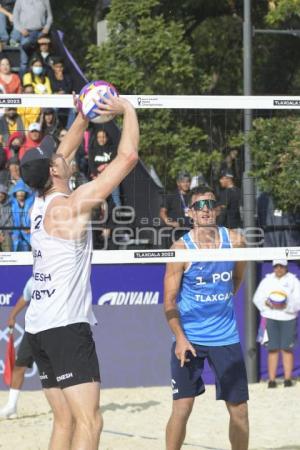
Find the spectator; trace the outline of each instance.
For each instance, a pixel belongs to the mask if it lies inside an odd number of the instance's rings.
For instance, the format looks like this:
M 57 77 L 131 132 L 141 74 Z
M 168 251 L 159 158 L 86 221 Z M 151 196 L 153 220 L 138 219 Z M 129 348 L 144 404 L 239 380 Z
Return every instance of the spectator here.
M 36 43 L 38 38 L 49 33 L 52 22 L 52 12 L 49 0 L 31 0 L 29 5 L 28 0 L 16 0 L 16 1 L 13 11 L 13 19 L 15 27 L 21 34 L 20 72 L 22 75 L 25 73 L 27 66 L 29 55 Z
M 27 131 L 31 123 L 38 122 L 40 117 L 41 109 L 40 107 L 24 107 L 22 106 L 17 109 L 18 113 L 22 119 L 24 126 L 24 130 Z M 34 88 L 32 84 L 28 84 L 23 86 L 23 93 L 26 94 L 34 94 Z
M 50 81 L 46 73 L 46 69 L 43 60 L 38 56 L 34 56 L 30 61 L 30 69 L 24 74 L 23 79 L 23 85 L 31 84 L 33 86 L 35 94 L 51 94 L 52 92 Z
M 76 160 L 74 160 L 76 159 L 72 160 L 70 164 L 71 176 L 69 180 L 69 186 L 71 190 L 75 190 L 76 189 L 81 185 L 87 183 L 88 181 L 84 174 L 79 170 Z
M 16 183 L 20 178 L 19 161 L 17 157 L 12 157 L 7 161 L 6 165 L 0 172 L 0 184 L 3 184 L 7 186 L 10 194 L 11 187 L 15 185 Z
M 4 229 L 2 227 L 12 227 L 12 217 L 10 201 L 8 195 L 8 190 L 7 186 L 0 184 L 0 251 L 7 252 L 11 251 L 11 234 L 10 230 Z
M 288 264 L 287 260 L 273 260 L 273 272 L 266 275 L 259 285 L 254 295 L 253 302 L 259 310 L 262 317 L 266 319 L 266 327 L 268 338 L 267 346 L 268 350 L 268 370 L 269 380 L 268 387 L 273 388 L 277 387 L 276 376 L 280 351 L 282 355 L 284 374 L 284 386 L 287 387 L 293 386 L 291 381 L 294 363 L 293 350 L 296 338 L 296 322 L 297 314 L 300 309 L 300 283 L 296 276 L 288 271 Z
M 105 130 L 103 130 L 96 128 L 96 135 L 92 133 L 89 142 L 88 154 L 89 168 L 92 176 L 96 176 L 102 172 L 107 166 L 116 156 L 116 149 L 113 147 Z M 113 201 L 116 206 L 121 206 L 120 191 L 119 186 L 111 193 Z
M 21 160 L 25 153 L 31 148 L 39 146 L 41 142 L 42 138 L 41 129 L 41 125 L 38 123 L 32 123 L 31 125 L 30 123 L 28 130 L 28 134 L 22 147 L 19 152 L 19 160 Z
M 5 167 L 7 160 L 6 153 L 3 148 L 1 140 L 0 141 L 0 179 L 1 177 L 1 173 L 4 169 L 5 171 Z M 1 179 L 0 182 L 1 184 Z
M 218 226 L 225 226 L 226 228 L 239 230 L 242 226 L 242 222 L 240 213 L 241 201 L 241 192 L 239 188 L 235 186 L 233 173 L 229 170 L 226 170 L 221 173 L 219 181 L 222 189 L 219 200 L 220 213 L 217 219 Z
M 42 134 L 43 136 L 47 135 L 51 135 L 52 136 L 56 139 L 58 138 L 60 130 L 62 129 L 62 127 L 59 120 L 55 110 L 52 108 L 45 108 L 42 113 L 41 118 L 41 128 Z
M 9 159 L 6 164 L 6 167 L 2 168 L 0 172 L 0 184 L 4 184 L 6 187 L 7 185 L 9 196 L 12 188 L 20 178 L 19 161 L 17 157 L 12 157 L 14 158 Z
M 13 11 L 15 0 L 1 0 L 0 3 L 0 52 L 3 48 L 3 45 L 9 43 L 9 45 L 14 47 L 19 43 L 21 39 L 21 35 L 19 31 L 15 27 L 13 24 Z M 10 31 L 8 34 L 8 29 Z
M 3 90 L 3 92 L 8 94 L 11 93 L 18 94 L 16 93 L 21 93 L 21 81 L 18 75 L 11 72 L 11 65 L 9 59 L 6 57 L 2 57 L 0 60 L 0 84 Z
M 160 217 L 165 224 L 176 230 L 173 238 L 177 240 L 186 232 L 186 228 L 191 228 L 190 221 L 188 215 L 188 211 L 189 209 L 188 204 L 188 199 L 190 190 L 191 180 L 190 174 L 186 172 L 180 172 L 177 177 L 177 189 L 170 194 L 166 195 L 161 206 L 160 211 Z M 168 246 L 170 243 L 168 241 Z
M 70 94 L 72 91 L 72 78 L 65 72 L 63 59 L 59 57 L 52 57 L 52 72 L 49 76 L 51 84 L 52 92 L 58 94 Z
M 12 210 L 12 214 L 13 226 L 18 228 L 22 227 L 26 227 L 30 228 L 30 216 L 29 211 L 33 203 L 34 199 L 32 192 L 24 182 L 21 178 L 16 184 L 12 192 L 11 200 Z M 13 251 L 31 251 L 30 240 L 30 229 L 17 229 L 12 231 L 12 245 Z
M 116 151 L 113 147 L 109 137 L 105 130 L 100 129 L 96 128 L 92 128 L 89 141 L 88 152 L 88 157 L 89 169 L 90 173 L 95 174 L 99 173 L 106 167 L 109 162 L 113 160 L 116 155 Z
M 13 132 L 18 131 L 22 131 L 24 130 L 24 126 L 21 118 L 17 112 L 17 108 L 10 107 L 5 109 L 5 112 L 3 116 L 0 120 L 0 134 L 2 137 L 2 142 L 4 145 L 8 145 L 7 144 L 9 137 Z
M 5 147 L 6 158 L 8 162 L 8 160 L 13 157 L 18 157 L 19 152 L 25 140 L 25 136 L 24 133 L 20 132 L 16 132 L 12 133 L 8 140 L 7 147 Z
M 235 148 L 231 148 L 233 149 L 227 149 L 224 160 L 222 161 L 220 169 L 220 172 L 224 172 L 228 171 L 232 172 L 237 185 L 240 186 L 242 170 L 241 163 L 239 157 L 239 150 Z
M 49 36 L 47 35 L 43 35 L 37 40 L 37 44 L 38 48 L 36 53 L 43 59 L 44 64 L 46 68 L 47 75 L 49 75 L 52 71 L 52 67 L 54 55 L 51 52 L 51 40 Z
M 300 213 L 297 204 L 294 211 L 285 211 L 277 207 L 276 203 L 270 194 L 263 191 L 258 197 L 257 202 L 257 212 L 258 226 L 262 228 L 264 232 L 264 238 L 263 247 L 289 247 L 300 246 Z

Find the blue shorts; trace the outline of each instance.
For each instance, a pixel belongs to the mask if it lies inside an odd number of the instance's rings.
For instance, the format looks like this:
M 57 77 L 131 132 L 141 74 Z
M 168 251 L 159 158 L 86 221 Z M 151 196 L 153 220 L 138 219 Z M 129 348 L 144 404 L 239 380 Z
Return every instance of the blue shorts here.
M 192 344 L 198 354 L 195 358 L 191 353 L 187 356 L 191 360 L 182 367 L 180 367 L 180 363 L 175 354 L 175 342 L 171 351 L 171 367 L 172 383 L 173 399 L 176 400 L 181 398 L 194 397 L 204 393 L 205 387 L 202 377 L 204 362 L 206 358 L 215 375 L 216 391 L 216 399 L 232 403 L 240 403 L 249 400 L 247 376 L 246 370 L 241 348 L 240 343 L 223 346 L 205 346 Z
M 268 351 L 283 350 L 288 351 L 292 351 L 297 339 L 297 319 L 292 319 L 287 321 L 283 321 L 271 319 L 268 318 L 266 324 L 267 331 L 269 340 L 266 346 Z

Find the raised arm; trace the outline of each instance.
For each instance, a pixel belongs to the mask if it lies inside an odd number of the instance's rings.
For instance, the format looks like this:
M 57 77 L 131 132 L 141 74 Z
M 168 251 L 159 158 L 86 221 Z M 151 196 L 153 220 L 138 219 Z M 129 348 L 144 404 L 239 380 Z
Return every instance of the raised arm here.
M 110 97 L 110 99 L 105 101 L 104 105 L 99 105 L 99 107 L 104 113 L 123 114 L 123 127 L 120 141 L 119 143 L 116 157 L 96 179 L 79 187 L 76 191 L 73 192 L 69 199 L 73 210 L 78 214 L 82 215 L 90 213 L 93 207 L 97 206 L 100 202 L 107 198 L 111 193 L 121 182 L 134 167 L 138 160 L 139 127 L 135 109 L 127 100 L 119 97 Z
M 74 157 L 74 154 L 77 150 L 81 143 L 83 139 L 84 133 L 88 125 L 88 120 L 84 118 L 82 114 L 78 113 L 77 117 L 68 131 L 67 135 L 64 137 L 57 150 L 57 153 L 61 154 L 69 165 Z

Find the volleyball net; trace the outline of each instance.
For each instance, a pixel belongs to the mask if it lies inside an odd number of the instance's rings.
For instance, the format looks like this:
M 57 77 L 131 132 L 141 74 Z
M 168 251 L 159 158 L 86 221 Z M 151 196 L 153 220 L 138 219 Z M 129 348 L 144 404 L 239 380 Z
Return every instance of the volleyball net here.
M 125 193 L 118 204 L 113 204 L 109 220 L 106 207 L 102 212 L 101 218 L 93 219 L 92 232 L 101 233 L 109 227 L 111 246 L 104 244 L 100 253 L 94 251 L 93 262 L 97 264 L 111 264 L 124 263 L 133 264 L 205 261 L 267 261 L 275 259 L 300 260 L 300 250 L 298 246 L 300 231 L 300 220 L 298 196 L 300 178 L 298 144 L 300 145 L 299 119 L 300 97 L 266 96 L 196 96 L 124 95 L 137 110 L 141 129 L 141 160 L 145 162 L 140 169 L 132 173 L 128 181 L 121 186 Z M 257 217 L 267 215 L 268 202 L 258 211 L 253 211 L 254 227 L 241 227 L 248 248 L 189 250 L 170 250 L 169 246 L 176 238 L 176 234 L 167 230 L 168 226 L 160 218 L 160 197 L 175 186 L 176 174 L 179 170 L 189 172 L 198 184 L 200 174 L 210 186 L 217 187 L 222 163 L 232 150 L 237 152 L 236 181 L 242 190 L 242 179 L 253 176 L 258 188 L 255 194 L 256 198 L 265 190 L 272 197 L 272 189 L 276 189 L 276 176 L 286 192 L 286 198 L 280 199 L 278 208 L 275 203 L 271 214 L 275 220 L 260 222 Z M 0 94 L 0 107 L 3 113 L 15 107 L 25 123 L 23 130 L 27 135 L 30 130 L 31 121 L 41 124 L 41 132 L 47 128 L 42 122 L 43 114 L 51 108 L 61 121 L 60 129 L 69 126 L 68 120 L 75 115 L 72 95 Z M 244 130 L 244 110 L 252 116 L 254 133 L 250 138 L 253 173 L 245 174 L 243 147 L 246 141 Z M 0 264 L 33 264 L 30 252 L 11 252 L 1 251 Z M 111 124 L 94 126 L 96 130 L 104 129 L 108 134 L 115 134 L 112 141 L 116 143 L 119 137 L 117 129 L 123 125 L 116 119 L 117 126 Z M 293 158 L 293 170 L 283 170 L 281 165 Z M 277 233 L 276 245 L 271 244 L 273 239 L 265 240 L 267 233 Z M 292 235 L 281 239 L 279 233 Z M 88 161 L 87 146 L 83 158 Z M 33 118 L 33 108 L 40 109 Z M 14 229 L 27 229 L 21 225 Z M 266 161 L 266 151 L 270 154 Z M 4 231 L 10 227 L 0 227 Z M 287 173 L 288 179 L 282 179 Z M 267 171 L 269 179 L 264 175 Z

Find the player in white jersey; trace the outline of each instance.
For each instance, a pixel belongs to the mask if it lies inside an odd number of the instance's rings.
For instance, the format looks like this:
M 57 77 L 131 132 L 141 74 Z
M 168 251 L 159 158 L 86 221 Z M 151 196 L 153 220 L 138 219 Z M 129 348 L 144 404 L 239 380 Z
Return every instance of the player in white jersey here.
M 133 168 L 138 160 L 137 151 L 139 139 L 139 129 L 135 110 L 129 102 L 119 97 L 111 97 L 98 104 L 98 115 L 123 114 L 123 127 L 116 158 L 112 161 L 104 172 L 94 180 L 83 185 L 73 192 L 69 190 L 70 164 L 88 126 L 88 122 L 80 113 L 55 153 L 52 141 L 47 136 L 39 147 L 29 150 L 21 160 L 21 174 L 25 182 L 38 192 L 31 215 L 31 243 L 34 257 L 33 274 L 32 299 L 26 315 L 25 328 L 39 371 L 43 388 L 54 415 L 53 430 L 49 448 L 53 450 L 66 449 L 94 450 L 98 449 L 102 420 L 99 407 L 100 391 L 100 377 L 97 357 L 90 327 L 94 322 L 90 281 L 92 243 L 89 223 L 92 209 L 97 206 L 114 190 Z

